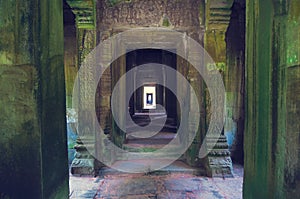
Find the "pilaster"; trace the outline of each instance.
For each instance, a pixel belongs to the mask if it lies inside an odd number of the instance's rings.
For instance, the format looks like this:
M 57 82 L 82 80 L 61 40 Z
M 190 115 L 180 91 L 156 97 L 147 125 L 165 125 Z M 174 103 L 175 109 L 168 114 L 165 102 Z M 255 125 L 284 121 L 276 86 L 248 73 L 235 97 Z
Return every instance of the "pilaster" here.
M 223 1 L 213 0 L 207 0 L 205 8 L 206 15 L 205 20 L 206 27 L 205 28 L 205 34 L 204 47 L 205 49 L 214 61 L 218 70 L 223 74 L 227 67 L 226 64 L 226 32 L 230 22 L 231 12 L 231 8 L 234 0 Z M 212 148 L 211 143 L 216 143 L 216 145 L 208 155 L 205 161 L 205 167 L 206 167 L 208 176 L 217 177 L 232 176 L 232 161 L 230 155 L 226 138 L 223 132 L 221 138 L 215 137 L 208 137 L 206 144 L 208 148 Z M 210 102 L 208 90 L 206 90 L 206 123 L 208 124 L 211 117 L 210 108 Z
M 77 0 L 68 0 L 67 2 L 70 6 L 76 18 L 76 23 L 78 62 L 78 69 L 80 70 L 81 65 L 84 61 L 86 57 L 96 46 L 96 2 L 95 0 L 89 0 L 85 1 Z M 80 121 L 78 121 L 77 131 L 79 136 L 74 147 L 76 150 L 75 158 L 72 163 L 71 168 L 71 173 L 77 175 L 91 175 L 95 174 L 94 168 L 95 162 L 94 158 L 86 148 L 87 147 L 83 144 L 94 145 L 97 143 L 94 143 L 95 129 L 90 129 L 89 127 L 93 127 L 96 125 L 90 125 L 88 128 L 85 126 L 82 126 Z M 81 76 L 80 83 L 80 92 L 79 90 L 80 98 L 77 100 L 84 100 L 79 103 L 80 107 L 78 107 L 78 118 L 84 118 L 92 124 L 99 121 L 93 121 L 86 108 L 92 103 L 88 100 L 93 98 L 84 96 L 88 96 L 96 94 L 89 89 L 91 84 L 95 84 L 95 79 L 93 71 L 88 68 L 84 71 L 85 75 Z M 96 148 L 94 147 L 88 147 L 91 148 Z

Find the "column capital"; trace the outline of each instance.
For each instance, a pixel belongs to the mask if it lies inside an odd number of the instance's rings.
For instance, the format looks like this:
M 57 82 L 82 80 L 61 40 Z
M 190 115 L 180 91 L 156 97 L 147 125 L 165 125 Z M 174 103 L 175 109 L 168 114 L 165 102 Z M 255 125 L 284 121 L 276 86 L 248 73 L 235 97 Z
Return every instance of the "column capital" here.
M 77 28 L 90 29 L 95 29 L 96 25 L 96 8 L 95 10 L 96 5 L 96 1 L 94 0 L 67 0 L 67 2 L 71 8 L 76 17 L 76 24 Z
M 230 21 L 231 13 L 231 8 L 233 4 L 233 0 L 220 1 L 218 0 L 206 0 L 206 29 L 209 30 L 218 30 L 222 31 L 222 30 L 226 31 Z

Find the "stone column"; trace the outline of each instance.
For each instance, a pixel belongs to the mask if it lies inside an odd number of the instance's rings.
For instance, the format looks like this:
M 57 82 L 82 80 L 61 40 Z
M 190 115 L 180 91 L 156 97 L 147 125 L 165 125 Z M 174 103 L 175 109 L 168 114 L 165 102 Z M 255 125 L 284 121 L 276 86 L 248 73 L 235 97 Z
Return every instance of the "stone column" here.
M 285 137 L 286 141 L 285 146 L 282 140 L 278 140 L 280 145 L 279 150 L 282 150 L 286 152 L 282 156 L 278 157 L 278 161 L 285 166 L 284 173 L 284 190 L 286 193 L 286 198 L 296 198 L 300 193 L 300 126 L 299 122 L 300 118 L 300 46 L 300 17 L 299 13 L 300 5 L 300 1 L 293 0 L 284 2 L 280 8 L 283 8 L 281 12 L 276 11 L 276 28 L 279 33 L 276 38 L 276 42 L 280 44 L 277 49 L 277 53 L 284 57 L 277 60 L 278 68 L 279 71 L 277 76 L 280 81 L 275 81 L 274 83 L 279 82 L 278 87 L 278 117 L 277 116 L 278 126 L 277 130 L 280 134 L 284 132 L 284 127 L 286 127 L 286 135 L 282 134 L 281 138 Z M 286 44 L 282 40 L 283 34 L 286 34 Z M 282 12 L 286 14 L 286 8 L 288 8 L 287 16 L 281 14 Z M 287 52 L 286 60 L 284 55 L 284 48 Z M 286 116 L 286 123 L 283 117 L 281 116 Z M 286 104 L 285 108 L 282 104 Z M 283 162 L 280 158 L 284 158 Z M 277 168 L 281 168 L 278 165 Z M 285 23 L 281 22 L 285 21 Z
M 226 62 L 226 43 L 225 39 L 228 26 L 230 21 L 231 9 L 234 0 L 225 1 L 209 0 L 206 3 L 206 15 L 205 19 L 206 29 L 205 35 L 204 44 L 205 49 L 214 60 L 219 71 L 223 74 L 227 67 Z M 210 176 L 220 176 L 220 177 L 232 175 L 232 162 L 230 157 L 230 153 L 228 149 L 227 139 L 223 132 L 221 138 L 214 137 L 208 138 L 207 143 L 208 147 L 212 143 L 217 142 L 213 150 L 208 155 L 206 163 L 207 174 Z M 210 103 L 209 94 L 206 90 L 206 101 L 207 113 L 206 117 L 207 119 L 206 123 L 208 124 L 211 116 L 210 109 Z
M 189 109 L 187 114 L 190 114 L 188 124 L 189 122 L 189 128 L 194 129 L 196 125 L 196 121 L 191 121 L 195 118 L 199 118 L 199 129 L 194 139 L 193 140 L 191 145 L 187 151 L 186 154 L 187 163 L 192 166 L 199 167 L 203 166 L 198 156 L 201 145 L 206 132 L 205 117 L 205 91 L 204 82 L 201 76 L 197 70 L 189 63 L 185 62 L 186 66 L 185 67 L 189 69 L 186 75 L 189 82 L 197 97 L 199 107 L 200 115 L 190 115 L 193 113 L 193 109 L 197 106 L 197 102 L 196 102 L 189 98 Z M 188 60 L 197 63 L 203 62 L 203 57 L 196 56 L 200 53 L 198 52 L 187 52 L 188 56 L 187 55 Z M 189 90 L 187 91 L 180 91 L 180 94 L 189 96 Z
M 300 42 L 299 33 L 300 22 L 299 11 L 299 1 L 295 0 L 289 1 L 269 0 L 265 1 L 253 0 L 248 0 L 246 6 L 247 10 L 246 17 L 247 21 L 246 48 L 246 99 L 245 152 L 244 198 L 294 198 L 298 197 L 300 193 L 299 168 L 300 163 L 299 158 L 299 122 L 300 117 L 299 112 L 299 82 L 300 78 L 299 71 L 299 46 Z
M 80 85 L 80 89 L 79 93 L 80 95 L 79 99 L 80 101 L 78 109 L 78 116 L 79 120 L 77 122 L 77 131 L 79 136 L 77 140 L 77 145 L 73 146 L 76 150 L 75 158 L 72 163 L 71 168 L 71 173 L 73 174 L 90 175 L 94 174 L 94 157 L 87 150 L 84 144 L 88 144 L 93 145 L 95 144 L 95 129 L 91 129 L 97 121 L 93 121 L 90 117 L 89 111 L 87 111 L 87 107 L 89 107 L 89 104 L 94 103 L 89 101 L 91 95 L 96 94 L 89 89 L 91 84 L 95 84 L 95 79 L 93 71 L 86 68 L 85 75 L 83 79 L 79 79 Z M 77 21 L 77 33 L 78 53 L 78 57 L 79 69 L 86 56 L 94 49 L 95 45 L 95 30 L 91 29 L 81 28 Z M 84 118 L 91 123 L 90 127 L 83 126 L 81 123 L 80 118 Z M 83 144 L 81 136 L 85 136 L 85 140 Z M 91 141 L 87 141 L 88 138 Z
M 95 129 L 91 129 L 90 127 L 94 127 L 94 123 L 98 121 L 89 120 L 90 116 L 87 106 L 88 108 L 91 103 L 88 99 L 93 99 L 89 96 L 96 94 L 89 89 L 91 84 L 94 84 L 95 82 L 94 72 L 87 68 L 85 71 L 85 76 L 78 80 L 80 81 L 79 102 L 78 113 L 78 121 L 77 131 L 79 135 L 77 143 L 74 147 L 76 150 L 75 158 L 72 163 L 71 168 L 71 173 L 78 175 L 92 175 L 95 173 L 94 168 L 95 163 L 94 158 L 86 148 L 83 144 L 95 145 Z M 76 17 L 77 48 L 78 56 L 78 69 L 80 69 L 81 65 L 86 57 L 96 46 L 95 4 L 95 1 L 91 0 L 85 1 L 71 0 L 67 1 Z M 85 120 L 90 121 L 91 125 L 88 127 L 81 124 L 80 118 L 85 118 Z
M 61 0 L 47 0 L 25 1 L 15 0 L 17 1 L 0 1 L 0 118 L 0 149 L 1 153 L 0 160 L 0 198 L 30 198 L 34 199 L 47 198 L 68 198 L 68 174 L 65 107 L 65 93 L 63 55 L 63 6 Z

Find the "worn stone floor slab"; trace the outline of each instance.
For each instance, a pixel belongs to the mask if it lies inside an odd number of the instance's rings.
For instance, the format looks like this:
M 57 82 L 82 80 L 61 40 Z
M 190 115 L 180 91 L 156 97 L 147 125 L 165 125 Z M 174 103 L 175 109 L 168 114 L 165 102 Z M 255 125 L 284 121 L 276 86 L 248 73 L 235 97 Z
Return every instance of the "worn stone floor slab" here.
M 82 177 L 77 177 L 73 176 L 70 174 L 69 182 L 70 192 L 70 196 L 69 198 L 73 199 L 94 198 L 97 194 L 98 190 L 102 183 L 105 180 L 97 177 L 86 177 L 88 176 Z
M 163 199 L 223 199 L 238 199 L 242 198 L 243 168 L 238 165 L 234 165 L 234 178 L 211 178 L 185 173 L 171 173 L 159 175 L 133 174 L 118 173 L 105 175 L 102 178 L 98 177 L 94 178 L 90 177 L 78 177 L 70 176 L 70 184 L 71 194 L 70 198 L 75 199 L 91 198 L 98 199 L 146 199 L 150 198 Z
M 160 174 L 179 173 L 186 173 L 198 175 L 205 175 L 206 171 L 203 169 L 193 167 L 189 166 L 181 161 L 175 161 L 170 165 L 156 171 L 152 171 L 151 174 L 159 175 Z M 147 163 L 147 162 L 151 162 L 153 160 L 140 159 L 142 160 L 128 161 L 117 161 L 112 165 L 115 167 L 128 168 L 132 169 L 136 167 L 136 166 L 143 165 L 144 168 Z M 101 177 L 113 174 L 124 174 L 123 172 L 115 170 L 115 169 L 106 167 L 100 171 L 99 174 Z M 166 160 L 162 160 L 158 162 L 159 164 Z M 167 164 L 170 161 L 166 161 Z

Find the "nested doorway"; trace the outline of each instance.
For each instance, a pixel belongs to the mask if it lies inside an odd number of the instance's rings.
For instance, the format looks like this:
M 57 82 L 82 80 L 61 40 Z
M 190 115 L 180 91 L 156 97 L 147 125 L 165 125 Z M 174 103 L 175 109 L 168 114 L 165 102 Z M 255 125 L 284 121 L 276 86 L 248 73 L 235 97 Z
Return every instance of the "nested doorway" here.
M 136 91 L 130 96 L 130 100 L 128 106 L 131 118 L 138 124 L 142 126 L 146 126 L 150 114 L 161 116 L 165 115 L 167 118 L 166 127 L 170 127 L 169 130 L 171 130 L 171 126 L 175 130 L 177 123 L 177 104 L 176 93 L 171 92 L 169 89 L 157 83 L 160 82 L 173 81 L 171 82 L 176 88 L 176 78 L 171 80 L 170 76 L 177 74 L 167 74 L 164 67 L 151 68 L 146 67 L 137 69 L 136 66 L 140 66 L 146 64 L 151 64 L 153 63 L 166 65 L 165 67 L 170 67 L 176 70 L 176 54 L 162 49 L 140 49 L 131 51 L 126 54 L 126 73 L 130 70 L 134 70 L 134 78 L 132 79 L 126 78 L 126 84 L 133 87 Z M 157 108 L 157 103 L 165 108 L 165 112 L 164 112 Z M 140 87 L 134 87 L 142 80 L 145 83 Z M 131 94 L 127 92 L 127 96 Z
M 151 138 L 145 139 L 135 139 L 130 137 L 130 133 L 135 130 L 130 126 L 126 126 L 127 134 L 126 143 L 138 142 L 148 144 L 153 144 L 157 143 L 162 144 L 167 144 L 174 136 L 177 130 L 178 122 L 178 114 L 180 110 L 178 110 L 178 104 L 176 94 L 164 86 L 159 84 L 158 82 L 168 82 L 176 87 L 176 78 L 174 78 L 174 74 L 167 74 L 165 67 L 172 67 L 176 72 L 177 64 L 177 55 L 166 50 L 158 49 L 139 49 L 137 50 L 129 51 L 126 55 L 126 73 L 132 69 L 134 72 L 134 78 L 130 77 L 126 78 L 126 87 L 129 86 L 133 87 L 135 91 L 133 94 L 126 92 L 127 98 L 130 98 L 128 108 L 131 119 L 140 126 L 147 126 L 150 121 L 150 116 L 153 116 L 152 119 L 166 117 L 166 123 L 160 133 Z M 151 68 L 153 67 L 146 67 L 150 64 L 162 64 L 161 67 Z M 160 105 L 164 107 L 166 111 L 163 111 L 156 106 Z M 142 84 L 139 88 L 135 85 L 139 85 Z M 141 66 L 143 67 L 136 67 Z

